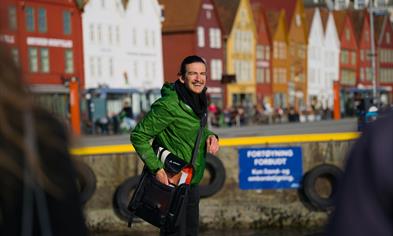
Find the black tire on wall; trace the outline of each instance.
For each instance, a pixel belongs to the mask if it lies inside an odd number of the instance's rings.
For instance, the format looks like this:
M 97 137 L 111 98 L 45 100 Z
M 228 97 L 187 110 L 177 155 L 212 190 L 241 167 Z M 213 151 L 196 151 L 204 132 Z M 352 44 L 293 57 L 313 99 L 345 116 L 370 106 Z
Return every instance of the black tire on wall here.
M 80 160 L 74 160 L 74 164 L 76 172 L 77 178 L 77 184 L 80 195 L 80 200 L 82 205 L 86 204 L 87 201 L 91 198 L 94 193 L 96 189 L 96 177 L 93 171 L 87 164 Z
M 140 176 L 140 175 L 136 176 L 133 176 L 128 178 L 119 185 L 115 191 L 115 193 L 113 197 L 113 208 L 116 215 L 121 219 L 125 221 L 128 221 L 130 214 L 128 207 L 129 201 L 131 200 L 133 192 L 136 188 L 139 182 Z
M 300 189 L 300 194 L 314 210 L 321 211 L 328 211 L 334 207 L 334 201 L 337 195 L 337 191 L 338 185 L 343 175 L 343 171 L 335 165 L 327 164 L 322 164 L 315 167 L 309 171 L 303 176 L 302 185 Z M 316 188 L 316 184 L 318 179 L 325 179 L 329 184 L 331 189 L 330 194 L 326 197 L 319 194 Z
M 201 184 L 200 187 L 200 197 L 202 198 L 206 198 L 211 196 L 218 192 L 223 186 L 225 182 L 226 176 L 226 174 L 224 166 L 221 160 L 217 157 L 211 154 L 207 154 L 206 159 L 206 170 L 209 172 L 210 176 L 209 183 L 206 185 Z

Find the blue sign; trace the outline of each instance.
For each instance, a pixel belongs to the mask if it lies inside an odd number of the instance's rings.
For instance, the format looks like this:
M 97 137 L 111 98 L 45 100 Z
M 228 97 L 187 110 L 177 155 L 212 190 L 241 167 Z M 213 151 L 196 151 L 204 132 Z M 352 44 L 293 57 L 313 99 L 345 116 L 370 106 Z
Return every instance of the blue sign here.
M 298 188 L 302 175 L 302 152 L 301 147 L 270 147 L 268 148 L 245 148 L 239 149 L 239 182 L 240 188 L 244 190 L 251 189 L 275 189 L 294 188 Z

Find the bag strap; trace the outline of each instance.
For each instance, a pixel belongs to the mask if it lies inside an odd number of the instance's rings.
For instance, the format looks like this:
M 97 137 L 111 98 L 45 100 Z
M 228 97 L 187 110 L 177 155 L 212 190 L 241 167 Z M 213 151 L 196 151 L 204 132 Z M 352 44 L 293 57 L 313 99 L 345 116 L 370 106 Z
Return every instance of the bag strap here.
M 202 117 L 200 121 L 200 126 L 198 132 L 197 138 L 194 147 L 192 157 L 190 162 L 193 168 L 194 168 L 195 164 L 197 158 L 196 158 L 198 154 L 200 143 L 203 130 L 205 128 L 207 121 L 207 116 L 206 112 L 205 112 Z
M 44 192 L 41 188 L 36 182 L 37 175 L 36 177 L 31 173 L 31 169 L 26 156 L 24 166 L 24 176 L 23 199 L 22 222 L 22 227 L 21 236 L 29 236 L 33 235 L 34 207 L 34 199 L 37 206 L 37 212 L 41 231 L 41 235 L 45 236 L 49 236 L 53 235 L 50 222 L 48 209 L 46 197 Z M 24 142 L 29 153 L 27 153 L 32 159 L 38 159 L 38 152 L 36 146 L 36 136 L 34 126 L 34 120 L 32 112 L 30 110 L 24 114 L 24 124 L 25 132 Z M 37 161 L 39 160 L 32 160 Z

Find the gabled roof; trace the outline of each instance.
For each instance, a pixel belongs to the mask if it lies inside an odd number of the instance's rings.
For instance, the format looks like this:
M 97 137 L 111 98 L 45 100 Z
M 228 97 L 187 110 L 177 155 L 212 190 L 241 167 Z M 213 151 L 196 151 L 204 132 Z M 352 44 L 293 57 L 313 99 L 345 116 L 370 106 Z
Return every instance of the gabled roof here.
M 360 41 L 363 31 L 364 20 L 366 16 L 367 12 L 366 10 L 348 10 L 348 13 L 352 22 L 352 23 L 354 30 L 355 36 L 357 41 L 360 42 Z
M 80 9 L 83 10 L 86 4 L 87 4 L 91 1 L 89 0 L 75 0 L 75 1 Z M 129 0 L 121 0 L 122 5 L 124 9 L 126 9 L 129 2 Z M 112 1 L 114 0 L 110 0 Z
M 224 36 L 228 36 L 231 32 L 234 22 L 238 8 L 240 4 L 240 0 L 213 0 L 218 11 L 219 18 L 223 28 Z M 173 0 L 169 0 L 167 1 L 171 1 Z M 180 0 L 183 1 L 185 0 Z
M 387 15 L 381 15 L 375 16 L 375 14 L 373 18 L 374 26 L 374 38 L 376 43 L 379 43 L 379 41 L 383 33 L 384 27 L 386 23 L 390 23 L 389 16 Z
M 307 38 L 308 38 L 311 28 L 312 23 L 316 10 L 316 8 L 306 8 L 305 11 L 305 18 L 306 32 Z
M 328 9 L 325 7 L 321 7 L 320 9 L 319 7 L 322 22 L 324 33 L 326 30 L 327 24 L 329 16 L 329 12 L 330 13 Z
M 274 35 L 277 30 L 278 24 L 279 26 L 280 12 L 278 11 L 269 11 L 265 13 L 267 14 L 266 15 L 268 24 L 269 31 L 272 39 L 273 39 Z
M 75 2 L 79 10 L 83 11 L 84 10 L 84 6 L 90 1 L 88 0 L 75 0 Z
M 197 21 L 201 6 L 201 0 L 194 0 L 190 1 L 180 0 L 159 0 L 159 4 L 164 6 L 164 15 L 165 19 L 163 22 L 162 31 L 165 33 L 170 32 L 193 31 L 195 30 Z
M 333 11 L 334 20 L 335 20 L 336 27 L 339 37 L 340 37 L 344 28 L 344 22 L 347 15 L 347 12 L 344 10 L 340 10 L 336 11 Z
M 267 36 L 270 42 L 272 37 L 271 32 L 268 25 L 267 25 L 269 21 L 267 19 L 266 13 L 262 6 L 252 6 L 254 21 L 255 21 L 256 29 L 256 30 L 258 34 L 261 26 L 261 22 L 263 19 L 266 25 L 267 35 Z
M 267 11 L 276 11 L 285 10 L 286 18 L 286 26 L 288 30 L 292 19 L 292 17 L 295 11 L 297 1 L 303 1 L 301 0 L 250 0 L 250 1 L 252 5 L 256 5 L 260 4 Z

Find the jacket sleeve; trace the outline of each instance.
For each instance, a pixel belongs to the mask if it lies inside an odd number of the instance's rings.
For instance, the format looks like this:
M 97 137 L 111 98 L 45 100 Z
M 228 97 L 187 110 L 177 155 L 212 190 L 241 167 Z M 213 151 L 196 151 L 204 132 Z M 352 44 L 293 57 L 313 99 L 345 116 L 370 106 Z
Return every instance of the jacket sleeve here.
M 168 105 L 160 101 L 158 101 L 152 105 L 151 109 L 142 120 L 137 125 L 131 133 L 130 138 L 131 142 L 139 156 L 151 172 L 154 173 L 158 170 L 164 166 L 158 158 L 157 158 L 151 145 L 154 138 L 166 128 L 170 123 L 174 121 L 174 117 L 171 113 Z

